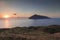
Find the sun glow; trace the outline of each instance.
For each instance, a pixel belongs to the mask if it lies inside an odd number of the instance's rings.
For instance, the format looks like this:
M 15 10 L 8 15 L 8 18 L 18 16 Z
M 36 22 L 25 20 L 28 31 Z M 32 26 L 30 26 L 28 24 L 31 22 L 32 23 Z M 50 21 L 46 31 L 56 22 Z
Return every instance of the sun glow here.
M 4 15 L 3 18 L 9 18 L 11 16 L 7 15 Z

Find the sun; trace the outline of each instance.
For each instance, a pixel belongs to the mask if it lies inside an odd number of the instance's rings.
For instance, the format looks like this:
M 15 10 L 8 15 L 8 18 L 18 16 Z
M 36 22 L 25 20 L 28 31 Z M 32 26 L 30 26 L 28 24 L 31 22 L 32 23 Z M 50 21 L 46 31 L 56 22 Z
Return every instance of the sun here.
M 4 15 L 3 18 L 9 18 L 11 16 L 7 15 Z

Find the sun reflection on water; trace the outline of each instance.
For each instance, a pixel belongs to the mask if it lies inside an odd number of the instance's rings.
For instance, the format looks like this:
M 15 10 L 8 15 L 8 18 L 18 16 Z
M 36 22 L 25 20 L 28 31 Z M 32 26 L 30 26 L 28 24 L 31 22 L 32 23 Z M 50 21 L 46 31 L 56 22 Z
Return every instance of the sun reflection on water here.
M 9 25 L 10 27 L 9 20 L 8 19 L 5 19 L 5 28 L 10 28 Z

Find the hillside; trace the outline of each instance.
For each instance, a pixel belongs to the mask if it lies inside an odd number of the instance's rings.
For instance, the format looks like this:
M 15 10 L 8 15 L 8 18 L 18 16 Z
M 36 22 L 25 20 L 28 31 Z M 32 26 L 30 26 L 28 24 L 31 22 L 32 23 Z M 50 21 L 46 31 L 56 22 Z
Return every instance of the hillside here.
M 0 29 L 0 40 L 60 40 L 60 25 L 52 25 L 50 26 L 45 26 L 47 27 L 42 26 L 32 27 L 34 26 L 28 27 L 18 27 L 12 28 Z

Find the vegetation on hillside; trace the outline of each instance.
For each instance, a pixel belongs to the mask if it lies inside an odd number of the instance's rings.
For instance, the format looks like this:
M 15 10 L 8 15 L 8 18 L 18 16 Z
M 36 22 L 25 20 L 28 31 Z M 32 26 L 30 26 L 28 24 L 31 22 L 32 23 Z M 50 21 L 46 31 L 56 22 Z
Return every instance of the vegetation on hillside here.
M 0 29 L 0 40 L 60 40 L 60 25 L 51 25 L 49 26 L 48 26 L 44 27 L 46 26 L 42 26 L 32 27 L 34 26 L 26 27 L 20 27 L 10 28 Z

